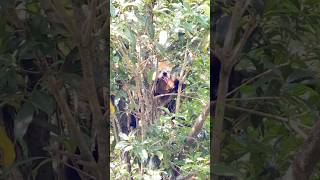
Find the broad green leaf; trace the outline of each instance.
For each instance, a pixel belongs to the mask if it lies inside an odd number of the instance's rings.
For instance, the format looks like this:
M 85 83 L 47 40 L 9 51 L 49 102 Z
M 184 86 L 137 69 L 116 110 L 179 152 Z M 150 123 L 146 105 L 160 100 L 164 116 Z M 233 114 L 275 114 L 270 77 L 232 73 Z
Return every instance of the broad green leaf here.
M 155 154 L 157 155 L 160 160 L 164 159 L 163 158 L 163 153 L 161 151 L 157 151 Z
M 37 13 L 40 12 L 40 8 L 41 10 L 39 3 L 34 2 L 31 2 L 27 3 L 25 7 L 26 7 L 26 10 L 33 13 Z
M 222 164 L 216 164 L 214 165 L 213 166 L 213 172 L 218 175 L 226 176 L 230 176 L 235 177 L 240 180 L 244 180 L 244 176 L 243 173 L 242 173 L 236 168 L 228 165 Z
M 41 110 L 46 113 L 49 114 L 53 113 L 55 107 L 55 103 L 53 97 L 45 93 L 38 90 L 34 90 L 30 98 L 30 103 L 32 103 L 34 107 Z
M 168 32 L 166 31 L 161 31 L 159 34 L 159 44 L 163 45 L 163 47 L 166 43 L 168 38 Z
M 113 5 L 111 0 L 110 2 L 110 13 L 111 17 L 115 17 L 116 13 L 116 9 Z
M 242 86 L 240 89 L 240 90 L 242 97 L 252 97 L 256 96 L 256 88 L 253 86 L 249 85 L 244 85 L 246 86 Z
M 224 16 L 217 20 L 216 30 L 217 29 L 215 34 L 213 34 L 214 36 L 215 41 L 220 45 L 222 45 L 224 42 L 229 25 L 230 21 L 231 21 L 231 17 L 229 16 Z
M 117 143 L 115 147 L 115 149 L 123 150 L 123 149 L 129 145 L 130 144 L 126 141 L 121 141 Z
M 126 134 L 122 133 L 119 133 L 119 138 L 120 136 L 121 140 L 128 141 L 129 139 L 129 138 Z
M 142 149 L 139 153 L 139 155 L 142 161 L 145 162 L 146 162 L 148 158 L 148 154 L 146 150 L 144 149 Z
M 312 72 L 298 69 L 294 69 L 293 72 L 291 72 L 287 79 L 287 83 L 288 81 L 289 83 L 297 80 L 301 80 L 305 78 L 309 78 L 313 76 L 314 72 L 313 74 Z
M 15 126 L 15 137 L 18 139 L 22 139 L 25 134 L 28 128 L 30 123 L 32 122 L 34 113 L 35 113 L 35 109 L 31 102 L 27 102 L 25 103 L 24 103 L 22 107 L 18 112 L 18 113 L 15 118 L 14 122 Z
M 80 87 L 80 83 L 82 79 L 78 74 L 72 73 L 64 73 L 60 75 L 62 76 L 60 77 L 64 80 L 64 84 L 65 83 L 76 89 L 79 89 Z
M 59 42 L 58 45 L 59 50 L 63 53 L 64 56 L 66 56 L 70 53 L 71 49 L 67 46 L 65 42 Z
M 125 147 L 123 151 L 123 152 L 127 152 L 133 149 L 133 146 L 131 145 L 126 147 Z

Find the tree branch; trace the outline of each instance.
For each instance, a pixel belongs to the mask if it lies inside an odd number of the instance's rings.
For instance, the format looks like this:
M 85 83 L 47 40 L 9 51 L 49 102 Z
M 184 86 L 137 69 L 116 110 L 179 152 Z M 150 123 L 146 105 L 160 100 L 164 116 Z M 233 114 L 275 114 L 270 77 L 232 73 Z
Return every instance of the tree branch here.
M 289 122 L 288 118 L 286 118 L 279 116 L 271 114 L 258 111 L 244 108 L 231 105 L 227 104 L 226 107 L 237 110 L 253 114 L 259 115 L 265 117 L 267 117 L 271 119 L 277 120 L 281 122 L 285 122 L 285 123 Z
M 233 51 L 232 60 L 233 58 L 233 64 L 231 65 L 235 65 L 237 58 L 237 56 L 238 58 L 241 51 L 242 53 L 242 50 L 248 39 L 257 25 L 256 19 L 255 17 L 251 17 L 251 18 L 243 35 L 242 36 L 242 37 L 236 46 Z
M 109 145 L 108 143 L 107 126 L 107 122 L 104 118 L 103 114 L 102 114 L 98 98 L 93 70 L 93 65 L 92 63 L 95 58 L 93 55 L 92 46 L 91 44 L 80 44 L 79 49 L 84 80 L 86 97 L 89 103 L 89 106 L 93 116 L 92 126 L 96 131 L 98 146 L 99 159 L 100 173 L 100 178 L 105 177 L 102 175 L 108 171 L 108 153 L 107 155 Z
M 311 176 L 313 171 L 317 164 L 320 159 L 320 153 L 319 155 L 320 149 L 320 119 L 318 120 L 317 120 L 313 127 L 313 128 L 308 136 L 308 137 L 300 148 L 299 152 L 295 155 L 294 160 L 292 164 L 288 169 L 286 174 L 282 177 L 282 180 L 307 180 Z
M 226 95 L 229 96 L 236 92 L 244 86 L 249 84 L 253 82 L 263 76 L 274 71 L 276 69 L 278 69 L 282 67 L 286 66 L 290 63 L 285 63 L 281 64 L 271 69 L 267 70 L 266 71 L 259 74 L 253 77 L 242 84 L 231 91 Z
M 44 4 L 49 4 L 51 7 L 56 13 L 56 14 L 60 19 L 63 24 L 68 30 L 74 39 L 76 41 L 77 41 L 79 34 L 77 28 L 76 29 L 76 24 L 73 18 L 69 16 L 65 9 L 63 5 L 60 0 L 41 0 L 42 2 L 42 7 L 47 6 Z
M 236 34 L 240 27 L 240 22 L 242 17 L 250 2 L 250 0 L 238 0 L 235 4 L 232 14 L 227 33 L 225 37 L 224 44 L 222 48 L 222 54 L 215 53 L 222 57 L 220 60 L 221 63 L 220 76 L 217 97 L 217 103 L 215 111 L 215 119 L 213 129 L 213 133 L 211 133 L 211 138 L 214 142 L 210 144 L 211 151 L 213 151 L 212 162 L 214 164 L 219 162 L 221 157 L 221 143 L 223 140 L 223 125 L 227 94 L 229 81 L 232 68 L 236 63 L 244 46 L 254 29 L 256 25 L 248 24 L 248 29 L 246 30 L 244 35 L 237 45 L 235 47 L 235 40 Z M 212 173 L 212 179 L 218 179 L 218 176 Z
M 193 143 L 195 138 L 199 133 L 201 129 L 203 126 L 204 122 L 210 111 L 210 103 L 211 105 L 210 101 L 205 107 L 204 109 L 201 113 L 196 119 L 191 131 L 186 140 L 187 144 L 189 145 Z
M 92 38 L 91 33 L 93 33 L 94 23 L 95 25 L 96 19 L 96 12 L 98 4 L 98 0 L 92 0 L 89 5 L 90 6 L 89 10 L 89 14 L 85 22 L 85 25 L 82 31 L 83 33 L 83 37 L 82 39 L 84 44 L 88 43 L 88 41 Z
M 228 29 L 224 42 L 223 53 L 225 55 L 230 54 L 230 51 L 231 53 L 233 47 L 236 34 L 240 25 L 240 20 L 242 16 L 241 12 L 243 11 L 242 9 L 244 0 L 237 0 L 233 10 L 231 20 Z
M 80 149 L 82 159 L 88 161 L 94 161 L 89 148 L 87 144 L 82 140 L 85 139 L 85 138 L 83 134 L 80 129 L 79 125 L 78 125 L 73 117 L 65 98 L 63 98 L 59 90 L 60 86 L 59 87 L 59 82 L 52 77 L 49 81 L 50 88 L 52 93 L 57 101 L 58 107 L 60 107 L 62 113 L 72 138 L 78 145 Z

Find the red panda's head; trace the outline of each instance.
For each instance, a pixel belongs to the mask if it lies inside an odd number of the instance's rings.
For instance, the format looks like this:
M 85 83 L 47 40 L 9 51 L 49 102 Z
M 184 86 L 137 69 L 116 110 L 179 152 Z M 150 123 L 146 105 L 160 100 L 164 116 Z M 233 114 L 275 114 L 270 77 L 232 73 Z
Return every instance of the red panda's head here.
M 175 100 L 170 99 L 171 95 L 164 95 L 164 94 L 177 93 L 180 81 L 176 78 L 174 76 L 171 72 L 172 68 L 168 62 L 159 62 L 157 71 L 153 73 L 154 89 L 154 96 L 163 95 L 165 96 L 160 96 L 160 102 L 166 103 L 165 107 L 167 107 L 168 108 L 170 112 L 174 112 L 175 108 Z M 186 85 L 182 83 L 182 90 L 184 90 Z M 166 101 L 170 100 L 169 101 L 169 102 Z
M 172 67 L 169 62 L 164 61 L 158 63 L 158 68 L 157 72 L 154 72 L 153 77 L 153 81 L 155 82 L 154 95 L 158 95 L 172 93 L 175 88 L 176 83 L 175 85 L 176 78 L 171 74 L 172 68 Z

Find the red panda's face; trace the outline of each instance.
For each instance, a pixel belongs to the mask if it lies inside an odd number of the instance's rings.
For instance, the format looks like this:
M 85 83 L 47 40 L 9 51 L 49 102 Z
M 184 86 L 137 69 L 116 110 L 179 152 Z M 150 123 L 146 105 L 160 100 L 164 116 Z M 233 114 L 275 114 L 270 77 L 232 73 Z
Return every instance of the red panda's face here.
M 160 80 L 164 81 L 166 84 L 170 83 L 171 75 L 171 71 L 166 69 L 164 69 L 160 71 L 159 70 L 157 79 Z
M 172 69 L 168 64 L 168 63 L 161 62 L 161 63 L 159 62 L 158 68 L 158 72 L 154 72 L 153 77 L 154 82 L 155 80 L 156 85 L 155 89 L 155 93 L 156 95 L 170 93 L 171 91 L 174 87 L 174 79 L 172 75 L 171 74 L 171 69 Z

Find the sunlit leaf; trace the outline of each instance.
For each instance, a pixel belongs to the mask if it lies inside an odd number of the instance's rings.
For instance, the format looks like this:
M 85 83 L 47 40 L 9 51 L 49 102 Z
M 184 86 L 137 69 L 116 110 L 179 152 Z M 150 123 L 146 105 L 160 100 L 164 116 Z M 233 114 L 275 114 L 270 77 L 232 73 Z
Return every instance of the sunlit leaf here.
M 142 149 L 139 153 L 139 155 L 141 159 L 143 162 L 147 161 L 148 157 L 148 154 L 146 150 L 144 149 Z

